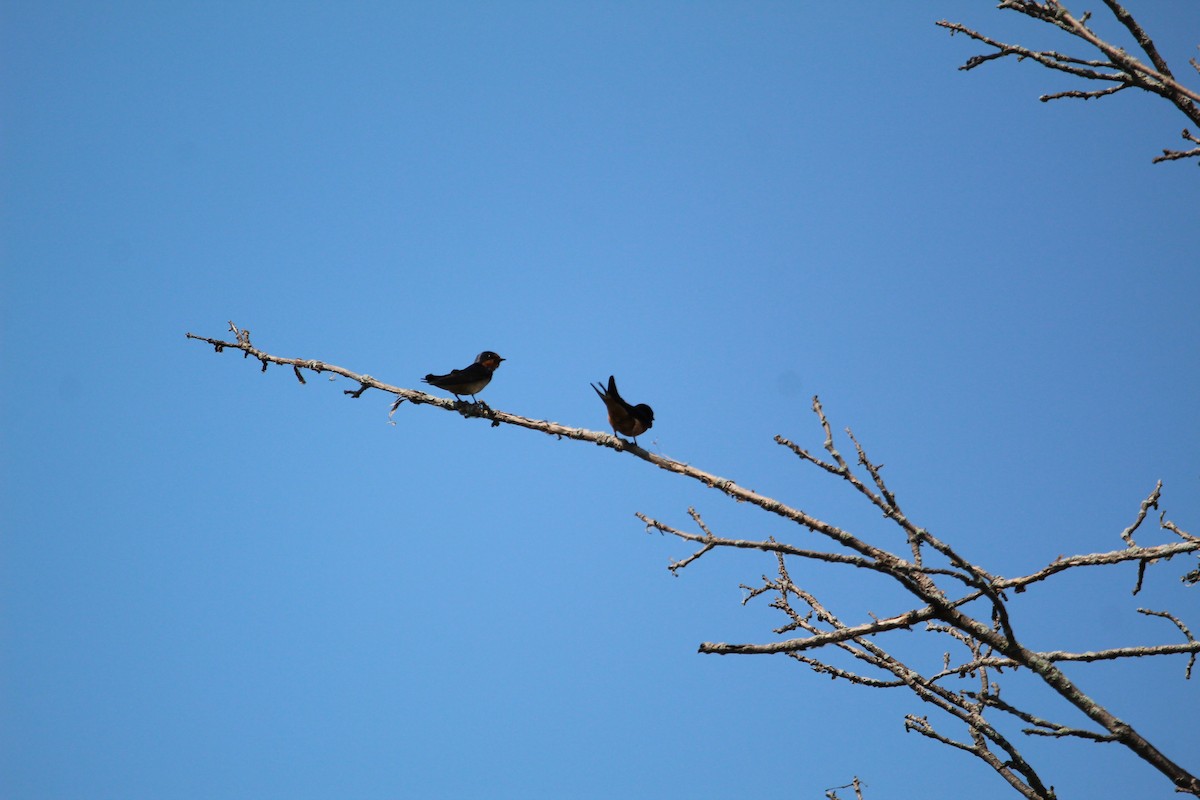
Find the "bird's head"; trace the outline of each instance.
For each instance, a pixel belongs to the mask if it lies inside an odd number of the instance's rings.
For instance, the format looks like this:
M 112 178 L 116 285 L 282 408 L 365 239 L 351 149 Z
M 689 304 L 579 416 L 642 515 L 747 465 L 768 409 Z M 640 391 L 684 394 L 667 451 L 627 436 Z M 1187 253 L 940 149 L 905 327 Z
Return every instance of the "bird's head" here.
M 477 356 L 476 363 L 491 371 L 495 371 L 504 359 L 496 353 L 492 351 L 484 351 Z
M 643 422 L 647 428 L 651 427 L 654 419 L 654 413 L 651 407 L 646 404 L 639 404 L 634 407 L 634 415 Z

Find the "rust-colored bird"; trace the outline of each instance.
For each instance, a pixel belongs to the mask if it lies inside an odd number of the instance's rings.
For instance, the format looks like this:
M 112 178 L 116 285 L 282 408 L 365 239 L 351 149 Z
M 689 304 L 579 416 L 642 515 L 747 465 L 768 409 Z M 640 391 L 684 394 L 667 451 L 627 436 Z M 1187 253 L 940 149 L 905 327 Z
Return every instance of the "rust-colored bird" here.
M 480 353 L 472 364 L 461 370 L 456 369 L 445 375 L 427 374 L 422 381 L 450 392 L 460 400 L 460 395 L 470 395 L 473 402 L 478 402 L 474 396 L 490 383 L 494 372 L 504 359 L 491 350 Z
M 592 384 L 592 387 L 603 401 L 607 409 L 609 422 L 615 433 L 619 433 L 631 437 L 636 445 L 636 437 L 652 427 L 654 416 L 652 408 L 646 404 L 631 405 L 624 400 L 618 392 L 614 377 L 610 376 L 606 392 L 601 384 Z

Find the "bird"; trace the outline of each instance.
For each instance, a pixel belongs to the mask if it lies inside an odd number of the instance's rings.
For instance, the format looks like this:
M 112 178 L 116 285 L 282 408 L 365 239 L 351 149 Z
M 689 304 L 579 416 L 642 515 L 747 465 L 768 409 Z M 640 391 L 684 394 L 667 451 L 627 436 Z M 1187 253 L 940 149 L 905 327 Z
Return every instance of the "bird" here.
M 494 372 L 505 359 L 493 351 L 487 350 L 479 354 L 473 363 L 461 370 L 456 369 L 445 375 L 426 374 L 424 382 L 455 394 L 456 399 L 461 400 L 460 395 L 470 395 L 473 402 L 479 403 L 474 396 L 489 384 Z
M 606 392 L 601 384 L 590 384 L 604 403 L 607 409 L 609 422 L 615 433 L 619 433 L 632 437 L 635 445 L 637 444 L 636 437 L 652 427 L 654 416 L 652 408 L 646 404 L 631 405 L 624 400 L 618 392 L 614 377 L 610 375 Z

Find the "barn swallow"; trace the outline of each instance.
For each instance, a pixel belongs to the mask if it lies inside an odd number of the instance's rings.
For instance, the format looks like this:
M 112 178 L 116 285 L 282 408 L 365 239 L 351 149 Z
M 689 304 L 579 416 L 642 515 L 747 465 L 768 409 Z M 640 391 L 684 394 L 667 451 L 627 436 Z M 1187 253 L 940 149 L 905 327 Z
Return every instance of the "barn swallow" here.
M 445 375 L 427 374 L 422 381 L 455 394 L 457 400 L 461 400 L 460 395 L 470 395 L 473 402 L 478 402 L 474 395 L 481 391 L 491 381 L 493 373 L 504 359 L 491 350 L 480 353 L 472 364 L 461 370 L 456 369 Z
M 650 406 L 645 404 L 630 405 L 618 393 L 614 377 L 610 376 L 606 393 L 600 383 L 591 385 L 607 407 L 609 421 L 615 433 L 620 433 L 632 437 L 636 446 L 636 437 L 652 427 L 654 414 Z

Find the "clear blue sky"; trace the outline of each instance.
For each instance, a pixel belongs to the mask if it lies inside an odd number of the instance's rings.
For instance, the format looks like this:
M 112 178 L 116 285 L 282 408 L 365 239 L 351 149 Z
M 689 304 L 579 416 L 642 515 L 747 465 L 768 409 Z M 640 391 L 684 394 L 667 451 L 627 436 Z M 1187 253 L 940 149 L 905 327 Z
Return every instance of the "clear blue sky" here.
M 1200 173 L 1194 163 L 1151 165 L 1186 120 L 1149 95 L 1043 105 L 1036 96 L 1074 84 L 1026 63 L 956 71 L 978 48 L 933 26 L 947 16 L 1011 39 L 1067 49 L 1067 42 L 987 3 L 0 3 L 3 427 L 0 539 L 0 780 L 5 798 L 718 798 L 763 794 L 810 799 L 858 774 L 877 798 L 1015 798 L 983 765 L 903 730 L 904 713 L 929 713 L 913 697 L 833 683 L 786 659 L 698 656 L 699 641 L 769 641 L 781 619 L 737 589 L 773 568 L 769 557 L 708 556 L 674 579 L 664 567 L 688 548 L 642 530 L 637 511 L 683 526 L 692 505 L 724 536 L 813 538 L 694 484 L 608 450 L 405 405 L 388 425 L 386 396 L 343 397 L 346 382 L 295 378 L 185 340 L 185 331 L 220 337 L 232 319 L 270 353 L 332 362 L 409 388 L 490 348 L 508 358 L 482 397 L 498 409 L 604 430 L 604 411 L 587 384 L 616 373 L 625 394 L 658 414 L 644 446 L 729 477 L 893 547 L 897 537 L 841 487 L 771 442 L 776 433 L 819 448 L 808 400 L 819 393 L 836 427 L 851 426 L 886 469 L 908 515 L 999 575 L 1033 572 L 1059 555 L 1109 550 L 1159 478 L 1169 518 L 1200 530 Z M 1134 611 L 1169 608 L 1200 628 L 1200 596 L 1177 583 L 1194 558 L 1155 568 L 1142 595 L 1132 598 L 1133 567 L 1097 571 L 1015 597 L 1013 610 L 1039 648 L 1087 649 L 1178 640 L 1172 626 Z M 1067 674 L 1195 771 L 1200 698 L 1179 657 L 1135 665 L 1073 665 Z M 1111 747 L 1032 739 L 1021 747 L 1063 797 L 1174 797 L 1158 773 Z M 892 590 L 853 571 L 806 565 L 792 574 L 851 622 L 906 609 Z M 1130 2 L 1182 76 L 1200 38 L 1200 5 Z M 904 633 L 890 640 L 926 667 L 942 659 Z M 1071 725 L 1083 720 L 1053 699 L 1038 710 Z

